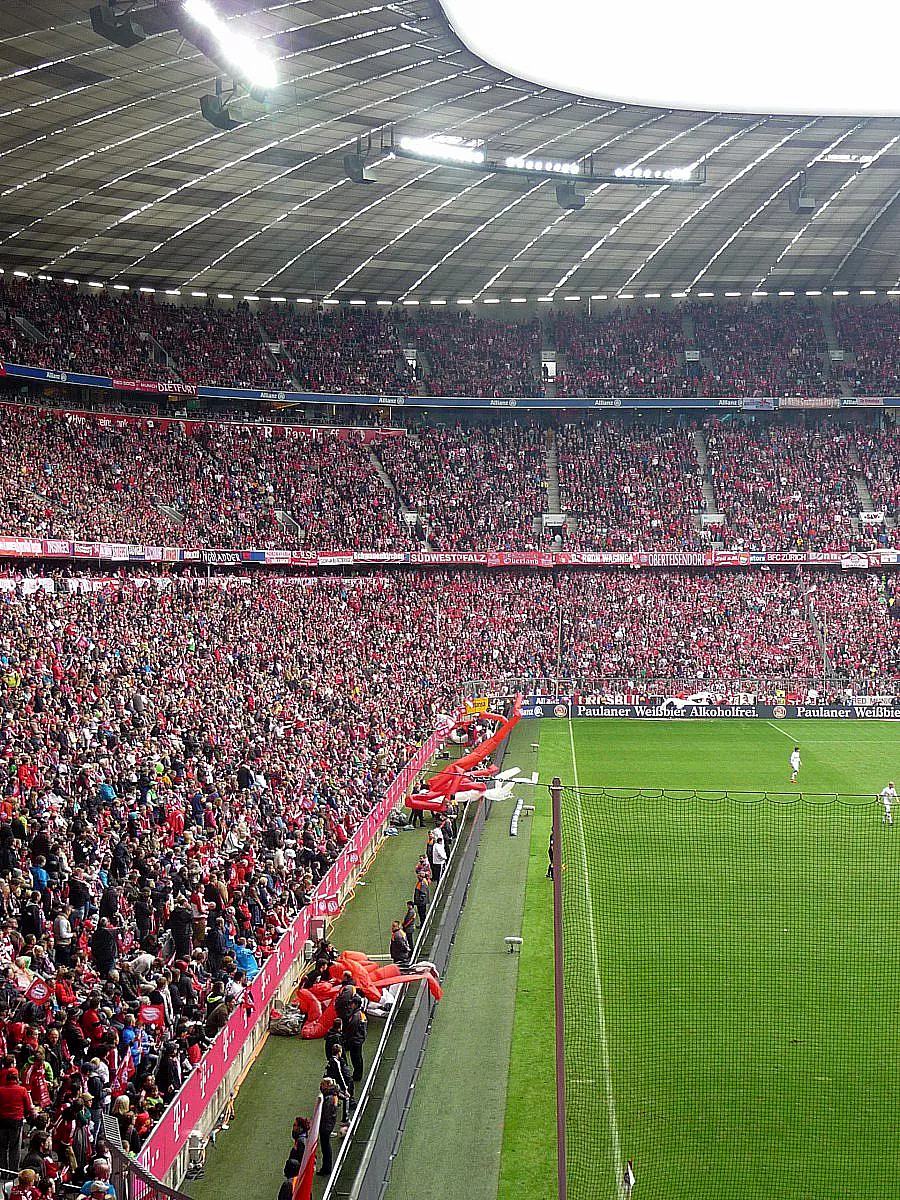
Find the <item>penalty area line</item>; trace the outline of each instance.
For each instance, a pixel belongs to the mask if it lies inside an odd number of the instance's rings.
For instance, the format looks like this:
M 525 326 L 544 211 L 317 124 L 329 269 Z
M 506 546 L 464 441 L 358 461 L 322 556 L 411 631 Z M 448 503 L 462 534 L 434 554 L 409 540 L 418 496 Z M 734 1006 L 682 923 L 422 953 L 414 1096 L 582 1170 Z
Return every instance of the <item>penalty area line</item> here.
M 577 800 L 576 806 L 582 878 L 584 882 L 584 898 L 586 903 L 593 975 L 597 1005 L 597 1022 L 600 1044 L 604 1097 L 607 1110 L 613 1169 L 614 1194 L 618 1197 L 622 1195 L 620 1173 L 622 1169 L 621 1142 L 614 1092 L 604 1001 L 599 966 L 598 945 L 586 849 L 586 843 L 572 721 L 571 716 L 568 721 L 573 777 Z
M 765 722 L 772 728 L 792 742 L 795 741 L 794 735 L 788 733 L 775 724 L 771 721 Z

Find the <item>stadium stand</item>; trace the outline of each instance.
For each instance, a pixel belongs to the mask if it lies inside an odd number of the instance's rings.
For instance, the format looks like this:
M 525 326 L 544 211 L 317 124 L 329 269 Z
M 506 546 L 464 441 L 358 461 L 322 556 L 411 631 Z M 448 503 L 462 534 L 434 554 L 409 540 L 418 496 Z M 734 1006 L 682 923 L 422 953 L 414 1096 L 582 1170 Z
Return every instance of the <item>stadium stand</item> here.
M 287 355 L 295 381 L 302 390 L 318 392 L 377 394 L 416 391 L 416 377 L 403 352 L 402 329 L 396 321 L 379 313 L 368 313 L 355 310 L 307 313 L 273 303 L 261 311 L 260 323 L 269 341 L 280 345 Z
M 470 316 L 467 312 L 440 315 L 428 314 L 415 318 L 414 333 L 416 344 L 425 354 L 429 366 L 425 382 L 428 393 L 443 396 L 536 396 L 542 394 L 539 367 L 542 333 L 539 321 L 505 322 Z
M 599 395 L 604 396 L 690 395 L 696 392 L 696 382 L 685 375 L 682 368 L 684 343 L 680 313 L 630 304 L 607 315 L 567 312 L 554 314 L 548 322 L 553 344 L 565 357 L 563 369 L 556 375 L 556 391 L 559 396 Z
M 537 545 L 533 519 L 546 509 L 546 494 L 543 431 L 534 425 L 492 425 L 468 427 L 423 427 L 414 438 L 384 439 L 377 450 L 407 509 L 418 513 L 421 535 L 436 550 L 459 549 L 528 549 Z
M 571 547 L 589 550 L 621 550 L 638 546 L 642 548 L 693 549 L 700 544 L 696 517 L 704 502 L 695 445 L 690 430 L 644 428 L 611 422 L 589 423 L 562 426 L 558 431 L 560 488 L 564 509 L 576 516 L 577 528 L 568 540 Z
M 814 550 L 849 549 L 857 543 L 854 521 L 860 509 L 851 460 L 851 436 L 845 428 L 827 422 L 809 427 L 776 423 L 754 426 L 739 422 L 710 421 L 705 426 L 709 469 L 718 505 L 727 518 L 725 525 L 715 531 L 727 547 L 770 545 Z
M 825 335 L 819 310 L 812 305 L 804 306 L 791 302 L 767 304 L 725 306 L 702 303 L 690 304 L 686 310 L 693 322 L 701 357 L 700 394 L 708 396 L 835 396 L 840 394 L 839 384 L 828 376 Z
M 857 394 L 877 396 L 897 394 L 900 384 L 900 313 L 895 305 L 890 303 L 871 304 L 861 308 L 840 301 L 833 306 L 834 323 L 841 346 L 852 359 L 845 369 L 851 387 Z

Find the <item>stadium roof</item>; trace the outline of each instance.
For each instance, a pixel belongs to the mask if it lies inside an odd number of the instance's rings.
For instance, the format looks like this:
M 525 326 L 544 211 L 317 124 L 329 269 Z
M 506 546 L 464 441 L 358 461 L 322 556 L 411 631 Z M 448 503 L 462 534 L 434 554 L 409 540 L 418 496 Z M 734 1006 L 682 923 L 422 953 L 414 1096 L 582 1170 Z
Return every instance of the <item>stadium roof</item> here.
M 587 99 L 521 81 L 479 60 L 454 36 L 439 4 L 431 0 L 355 5 L 349 0 L 217 0 L 216 7 L 278 56 L 283 98 L 278 110 L 224 133 L 200 118 L 199 96 L 213 91 L 217 69 L 175 32 L 154 35 L 128 50 L 104 41 L 90 27 L 90 0 L 31 0 L 0 11 L 0 266 L 36 273 L 190 292 L 399 300 L 517 299 L 742 292 L 895 290 L 900 280 L 900 118 L 773 117 L 660 110 Z M 392 158 L 378 148 L 392 128 L 403 134 L 455 134 L 484 140 L 501 155 L 549 153 L 570 160 L 593 152 L 596 166 L 680 167 L 705 162 L 708 182 L 701 190 L 594 184 L 581 211 L 560 210 L 552 180 L 473 174 L 462 169 Z M 344 173 L 343 157 L 372 131 L 371 185 L 353 184 Z M 799 214 L 790 206 L 801 170 L 816 208 Z

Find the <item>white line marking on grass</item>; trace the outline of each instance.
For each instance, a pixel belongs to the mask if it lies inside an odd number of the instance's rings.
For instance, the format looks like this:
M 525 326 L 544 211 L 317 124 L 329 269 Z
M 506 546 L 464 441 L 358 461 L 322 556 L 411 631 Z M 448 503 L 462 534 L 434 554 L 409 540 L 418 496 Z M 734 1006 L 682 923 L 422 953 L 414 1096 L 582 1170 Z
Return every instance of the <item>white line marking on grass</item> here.
M 790 740 L 795 742 L 795 738 L 793 734 L 788 733 L 775 724 L 771 721 L 765 722 L 772 728 Z
M 622 1192 L 620 1184 L 621 1154 L 621 1143 L 616 1108 L 602 988 L 600 976 L 593 898 L 591 890 L 586 849 L 586 843 L 577 767 L 572 719 L 568 721 L 574 784 L 577 797 L 577 809 L 581 865 L 587 911 L 593 973 L 597 1000 L 597 1016 L 600 1041 L 603 1082 L 608 1119 L 613 1161 L 613 1177 L 616 1195 L 620 1196 Z

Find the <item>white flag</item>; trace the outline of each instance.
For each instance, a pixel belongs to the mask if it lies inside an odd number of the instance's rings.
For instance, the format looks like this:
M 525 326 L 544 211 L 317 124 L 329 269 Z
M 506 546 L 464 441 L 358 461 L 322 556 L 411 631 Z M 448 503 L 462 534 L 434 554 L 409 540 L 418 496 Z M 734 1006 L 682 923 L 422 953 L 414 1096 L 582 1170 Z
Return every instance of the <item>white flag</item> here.
M 635 1177 L 633 1169 L 633 1160 L 628 1159 L 623 1175 L 623 1189 L 626 1196 L 630 1196 L 635 1183 Z

